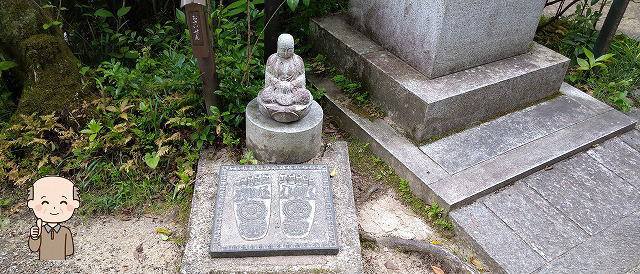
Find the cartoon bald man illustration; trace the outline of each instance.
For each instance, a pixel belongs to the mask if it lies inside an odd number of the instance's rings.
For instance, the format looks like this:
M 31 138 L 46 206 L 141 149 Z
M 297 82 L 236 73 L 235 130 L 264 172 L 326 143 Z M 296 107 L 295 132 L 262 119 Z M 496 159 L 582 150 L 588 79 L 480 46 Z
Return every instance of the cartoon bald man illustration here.
M 68 227 L 62 226 L 62 223 L 70 219 L 75 211 L 79 206 L 79 199 L 77 189 L 72 182 L 64 178 L 58 177 L 45 177 L 36 181 L 29 191 L 29 196 L 27 204 L 33 211 L 37 218 L 36 225 L 31 228 L 28 243 L 29 247 L 32 252 L 39 252 L 39 260 L 63 260 L 74 253 L 72 234 Z

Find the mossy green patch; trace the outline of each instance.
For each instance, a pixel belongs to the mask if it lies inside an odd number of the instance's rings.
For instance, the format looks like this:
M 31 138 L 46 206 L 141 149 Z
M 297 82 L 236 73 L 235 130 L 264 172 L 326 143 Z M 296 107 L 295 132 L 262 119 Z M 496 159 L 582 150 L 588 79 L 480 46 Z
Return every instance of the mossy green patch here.
M 322 55 L 318 55 L 310 60 L 312 61 L 308 63 L 308 69 L 314 73 L 319 75 L 331 77 L 331 79 L 342 92 L 349 100 L 348 102 L 343 102 L 348 109 L 360 116 L 366 118 L 371 121 L 384 118 L 386 115 L 384 111 L 378 105 L 371 101 L 369 90 L 359 81 L 354 79 L 353 75 L 357 75 L 353 72 L 346 72 L 342 74 L 337 67 L 331 67 L 328 63 L 326 57 Z
M 78 68 L 79 62 L 75 57 L 62 37 L 61 31 L 56 27 L 45 30 L 42 25 L 52 20 L 48 13 L 37 5 L 35 1 L 11 0 L 5 0 L 0 7 L 0 49 L 3 55 L 19 64 L 20 77 L 24 82 L 24 87 L 14 117 L 20 114 L 25 114 L 29 115 L 33 113 L 48 114 L 67 110 L 81 102 L 88 94 L 87 90 L 83 87 Z
M 394 189 L 406 205 L 410 207 L 415 214 L 437 227 L 444 237 L 450 238 L 454 236 L 454 232 L 446 212 L 445 213 L 435 201 L 430 205 L 428 205 L 414 194 L 411 190 L 407 181 L 399 177 L 394 170 L 381 159 L 368 151 L 368 145 L 352 137 L 346 136 L 349 143 L 349 155 L 352 167 L 361 176 L 365 176 L 369 181 L 382 183 Z
M 19 102 L 16 114 L 29 114 L 33 113 L 48 114 L 55 112 L 63 112 L 76 106 L 90 95 L 89 89 L 83 86 L 78 67 L 79 62 L 73 55 L 62 38 L 45 34 L 34 35 L 20 43 L 23 58 L 23 63 L 26 67 L 28 74 Z
M 4 52 L 6 57 L 20 61 L 16 57 L 20 55 L 20 49 L 19 44 L 23 41 L 34 35 L 41 34 L 47 34 L 62 37 L 60 30 L 56 27 L 45 30 L 42 26 L 46 23 L 52 21 L 50 14 L 43 9 L 39 7 L 35 1 L 15 0 L 2 0 L 2 4 L 0 4 L 0 49 Z

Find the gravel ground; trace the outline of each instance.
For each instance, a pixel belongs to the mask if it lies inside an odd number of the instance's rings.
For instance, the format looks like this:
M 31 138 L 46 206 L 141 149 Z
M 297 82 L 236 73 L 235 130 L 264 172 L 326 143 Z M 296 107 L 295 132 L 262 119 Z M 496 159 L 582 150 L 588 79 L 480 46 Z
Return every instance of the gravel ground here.
M 164 228 L 176 235 L 180 234 L 181 228 L 170 221 L 151 217 L 121 218 L 111 216 L 95 217 L 82 221 L 77 215 L 64 224 L 71 229 L 74 238 L 75 254 L 69 257 L 64 261 L 39 261 L 36 253 L 31 253 L 27 246 L 28 231 L 35 223 L 34 217 L 25 207 L 2 221 L 0 225 L 0 273 L 43 273 L 47 272 L 66 273 L 175 273 L 181 256 L 181 248 L 175 243 L 169 240 L 163 241 L 156 231 L 157 228 Z
M 447 250 L 458 256 L 464 261 L 470 261 L 474 253 L 468 248 L 458 243 L 455 238 L 447 239 L 438 234 L 430 225 L 418 217 L 397 198 L 395 193 L 389 189 L 382 189 L 379 194 L 366 201 L 357 202 L 358 218 L 361 230 L 375 237 L 385 237 L 392 236 L 404 239 L 426 242 L 438 243 Z M 376 246 L 372 248 L 363 247 L 362 252 L 365 273 L 433 273 L 432 266 L 445 268 L 431 258 L 416 252 L 403 252 L 395 249 L 382 246 Z M 475 260 L 476 268 L 487 268 L 480 262 Z

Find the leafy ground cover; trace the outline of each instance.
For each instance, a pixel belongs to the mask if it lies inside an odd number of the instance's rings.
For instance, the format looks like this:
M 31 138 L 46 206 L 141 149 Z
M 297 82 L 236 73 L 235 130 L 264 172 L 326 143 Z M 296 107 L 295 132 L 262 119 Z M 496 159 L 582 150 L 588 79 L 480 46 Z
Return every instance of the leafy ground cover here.
M 216 50 L 218 57 L 218 73 L 221 80 L 219 94 L 225 98 L 225 109 L 213 109 L 211 116 L 207 116 L 200 93 L 199 72 L 191 51 L 184 21 L 184 14 L 177 10 L 176 20 L 150 26 L 142 33 L 120 28 L 126 13 L 99 9 L 93 13 L 98 20 L 101 39 L 89 44 L 102 51 L 107 58 L 94 66 L 83 67 L 79 72 L 88 76 L 90 80 L 83 84 L 95 86 L 95 98 L 63 117 L 59 114 L 22 116 L 10 122 L 8 112 L 3 112 L 0 127 L 0 177 L 3 196 L 14 196 L 23 191 L 37 178 L 44 175 L 57 174 L 71 178 L 81 189 L 82 213 L 125 211 L 148 208 L 140 205 L 175 204 L 188 204 L 200 147 L 214 145 L 240 146 L 245 105 L 261 89 L 262 69 L 262 44 L 256 43 L 257 35 L 246 41 L 249 21 L 256 29 L 263 25 L 263 14 L 251 3 L 246 17 L 233 15 L 233 4 L 214 8 Z M 11 100 L 3 100 L 3 104 L 11 104 Z M 2 96 L 9 97 L 5 91 Z
M 200 92 L 199 72 L 191 50 L 184 12 L 175 9 L 175 19 L 147 24 L 129 11 L 138 9 L 123 5 L 114 8 L 107 2 L 67 7 L 60 5 L 46 5 L 41 8 L 51 11 L 55 20 L 43 28 L 61 28 L 66 31 L 74 54 L 82 61 L 80 72 L 85 85 L 95 89 L 92 99 L 68 113 L 22 116 L 13 115 L 18 97 L 11 89 L 6 76 L 0 82 L 0 152 L 0 207 L 7 208 L 19 200 L 33 181 L 42 176 L 55 174 L 71 178 L 81 190 L 81 214 L 124 212 L 133 213 L 170 206 L 188 209 L 200 149 L 204 146 L 229 146 L 240 163 L 255 163 L 251 155 L 242 156 L 245 105 L 262 89 L 264 76 L 264 45 L 263 41 L 265 21 L 262 0 L 219 1 L 210 14 L 220 88 L 215 92 L 224 98 L 223 108 L 212 108 L 212 115 L 207 115 Z M 326 1 L 305 1 L 294 11 L 281 6 L 282 24 L 299 39 L 297 51 L 301 54 L 310 48 L 305 44 L 308 18 L 344 9 L 348 3 L 343 0 Z M 11 73 L 12 62 L 0 57 L 1 73 Z M 322 96 L 322 91 L 313 90 L 316 100 Z M 167 18 L 165 11 L 162 20 Z
M 581 1 L 574 14 L 551 21 L 551 18 L 542 18 L 540 27 L 534 40 L 570 58 L 572 62 L 565 80 L 589 94 L 622 111 L 628 111 L 634 106 L 640 106 L 640 101 L 632 95 L 632 91 L 640 88 L 640 42 L 630 38 L 623 34 L 614 37 L 607 55 L 597 58 L 592 53 L 599 32 L 596 28 L 596 24 L 602 15 L 602 5 L 606 1 Z

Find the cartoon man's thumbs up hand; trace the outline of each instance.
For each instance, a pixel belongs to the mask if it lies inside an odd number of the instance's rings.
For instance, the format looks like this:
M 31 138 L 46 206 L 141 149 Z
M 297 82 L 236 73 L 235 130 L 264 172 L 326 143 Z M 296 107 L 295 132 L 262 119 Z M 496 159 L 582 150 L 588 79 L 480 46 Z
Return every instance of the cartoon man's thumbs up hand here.
M 36 222 L 36 226 L 32 227 L 30 233 L 31 238 L 33 239 L 37 239 L 40 237 L 42 228 L 42 220 L 40 219 L 39 218 Z

